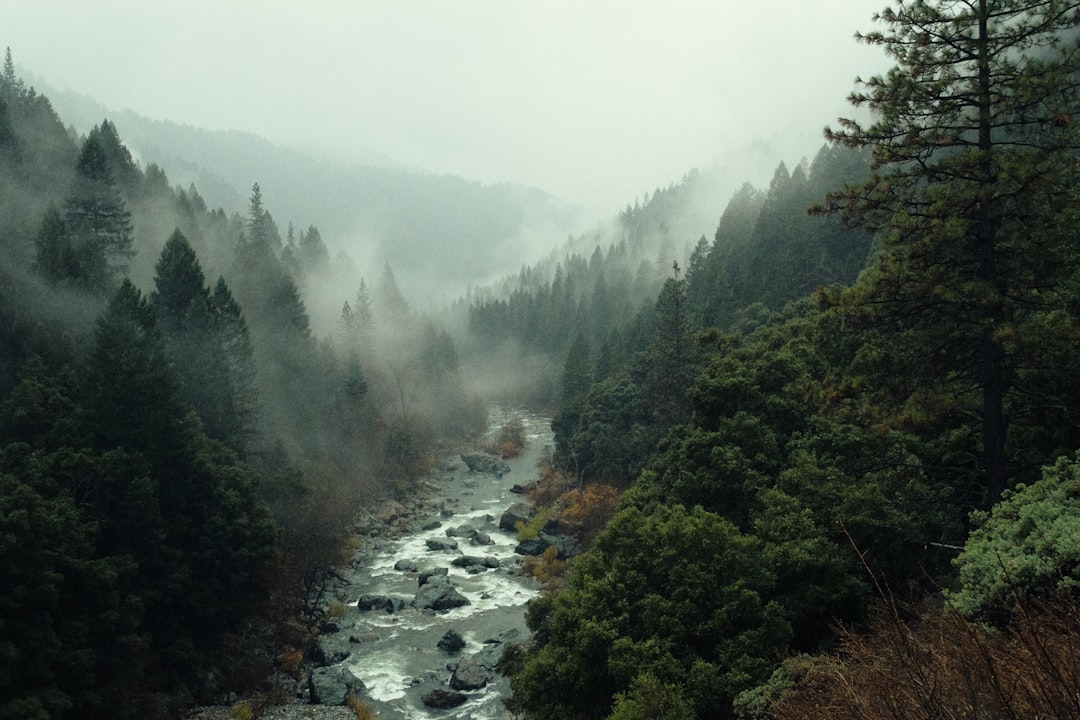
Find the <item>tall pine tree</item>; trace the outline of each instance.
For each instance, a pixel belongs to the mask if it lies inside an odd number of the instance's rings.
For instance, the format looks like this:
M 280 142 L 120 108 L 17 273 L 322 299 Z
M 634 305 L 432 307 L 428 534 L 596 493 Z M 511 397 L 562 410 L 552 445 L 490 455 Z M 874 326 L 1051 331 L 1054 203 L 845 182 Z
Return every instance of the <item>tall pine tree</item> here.
M 1076 42 L 1080 3 L 1055 0 L 900 0 L 876 16 L 885 29 L 858 36 L 865 42 L 882 47 L 897 64 L 885 74 L 862 81 L 850 99 L 855 106 L 871 110 L 872 122 L 841 119 L 839 129 L 826 129 L 827 138 L 854 147 L 872 147 L 874 173 L 868 184 L 829 195 L 824 208 L 848 212 L 848 217 L 878 230 L 881 247 L 874 274 L 848 297 L 849 307 L 859 307 L 904 332 L 903 344 L 917 347 L 933 363 L 926 376 L 946 393 L 971 397 L 970 406 L 960 411 L 980 417 L 975 441 L 986 502 L 995 503 L 1007 485 L 1008 404 L 1018 394 L 1015 382 L 1022 360 L 1010 338 L 1040 302 L 1060 267 L 1051 227 L 1066 198 L 1058 177 L 1075 143 L 1069 120 L 1078 108 L 1080 53 Z

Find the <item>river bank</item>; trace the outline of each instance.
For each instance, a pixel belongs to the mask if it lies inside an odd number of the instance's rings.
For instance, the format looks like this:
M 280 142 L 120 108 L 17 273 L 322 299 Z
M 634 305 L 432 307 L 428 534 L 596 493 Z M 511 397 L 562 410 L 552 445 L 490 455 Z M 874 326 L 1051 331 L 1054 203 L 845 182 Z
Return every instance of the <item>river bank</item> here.
M 483 473 L 470 470 L 457 454 L 440 458 L 417 497 L 406 502 L 388 503 L 358 519 L 354 529 L 359 545 L 351 564 L 343 569 L 329 596 L 330 617 L 325 621 L 307 677 L 297 686 L 294 703 L 268 709 L 260 716 L 272 720 L 348 720 L 355 716 L 339 704 L 348 690 L 384 720 L 433 718 L 495 720 L 507 716 L 501 699 L 509 694 L 508 683 L 494 669 L 506 643 L 528 639 L 523 613 L 527 602 L 539 594 L 539 584 L 521 569 L 523 557 L 514 552 L 517 542 L 514 532 L 498 528 L 503 511 L 523 498 L 511 490 L 537 479 L 537 462 L 550 451 L 551 433 L 549 419 L 518 412 L 523 422 L 527 441 L 520 456 L 507 460 L 507 470 Z M 202 708 L 194 717 L 204 720 L 230 719 L 229 708 Z

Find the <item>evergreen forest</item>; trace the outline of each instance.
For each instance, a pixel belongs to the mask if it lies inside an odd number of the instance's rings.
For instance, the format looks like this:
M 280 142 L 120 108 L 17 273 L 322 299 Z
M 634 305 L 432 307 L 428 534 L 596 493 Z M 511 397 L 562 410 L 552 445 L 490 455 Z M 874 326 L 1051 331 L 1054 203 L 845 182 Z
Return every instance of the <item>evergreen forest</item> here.
M 48 100 L 17 77 L 9 50 L 0 82 L 0 719 L 174 717 L 223 688 L 252 694 L 285 665 L 300 666 L 325 615 L 328 583 L 355 548 L 354 518 L 382 501 L 420 494 L 435 453 L 481 433 L 492 401 L 551 413 L 555 447 L 528 497 L 576 546 L 525 561 L 544 590 L 525 611 L 532 637 L 507 647 L 499 664 L 514 692 L 505 701 L 508 718 L 556 720 L 879 718 L 1080 718 L 1080 182 L 1080 139 L 1080 3 L 1051 0 L 895 0 L 858 39 L 887 54 L 894 68 L 857 82 L 849 99 L 856 119 L 840 119 L 806 160 L 777 166 L 768 187 L 741 186 L 731 197 L 714 196 L 712 171 L 694 171 L 630 204 L 608 224 L 558 243 L 547 257 L 434 311 L 418 311 L 397 285 L 391 265 L 349 287 L 332 331 L 317 331 L 304 299 L 335 277 L 331 238 L 275 220 L 254 177 L 244 213 L 209 208 L 196 187 L 172 186 L 163 167 L 137 163 L 107 118 L 83 135 L 65 127 Z M 712 237 L 693 229 L 705 206 Z

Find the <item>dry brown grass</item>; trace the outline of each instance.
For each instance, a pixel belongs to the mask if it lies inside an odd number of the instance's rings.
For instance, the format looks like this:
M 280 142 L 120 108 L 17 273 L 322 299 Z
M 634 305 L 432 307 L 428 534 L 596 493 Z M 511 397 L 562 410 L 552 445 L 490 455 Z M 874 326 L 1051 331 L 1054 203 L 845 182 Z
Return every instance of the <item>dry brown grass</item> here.
M 770 713 L 776 720 L 805 720 L 813 718 L 836 720 L 1027 720 L 1080 720 L 1080 610 L 1072 599 L 1056 599 L 1017 609 L 1014 622 L 1006 629 L 996 630 L 974 623 L 951 611 L 934 611 L 914 621 L 903 619 L 898 612 L 881 612 L 867 632 L 841 631 L 841 650 L 812 664 L 795 686 L 774 703 Z

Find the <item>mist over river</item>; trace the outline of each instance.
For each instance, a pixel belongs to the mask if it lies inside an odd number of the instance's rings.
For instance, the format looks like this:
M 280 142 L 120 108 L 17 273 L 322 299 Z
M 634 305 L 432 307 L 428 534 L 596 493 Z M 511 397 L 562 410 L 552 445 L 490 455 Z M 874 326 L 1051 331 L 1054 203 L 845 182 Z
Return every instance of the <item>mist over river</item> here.
M 382 718 L 499 718 L 507 716 L 501 699 L 510 693 L 507 681 L 492 670 L 506 642 L 522 642 L 529 636 L 524 620 L 525 603 L 539 594 L 539 583 L 521 572 L 522 557 L 514 553 L 517 541 L 513 533 L 498 530 L 500 515 L 523 497 L 510 491 L 515 484 L 527 485 L 537 478 L 537 462 L 549 452 L 552 438 L 549 418 L 503 409 L 492 411 L 492 436 L 507 419 L 520 418 L 528 440 L 520 456 L 507 460 L 511 471 L 501 474 L 472 472 L 458 457 L 444 459 L 431 481 L 431 503 L 425 503 L 426 510 L 407 520 L 405 534 L 360 551 L 341 588 L 335 591 L 349 606 L 345 617 L 336 622 L 338 630 L 322 637 L 322 645 L 347 656 L 332 666 L 336 673 L 343 669 L 363 681 L 365 689 L 357 695 Z M 444 611 L 420 610 L 409 605 L 416 595 L 421 573 L 445 567 L 451 583 L 470 604 Z M 463 689 L 464 704 L 448 709 L 431 709 L 422 702 L 424 695 L 436 689 L 450 690 L 451 666 L 464 660 L 483 671 L 488 683 L 480 689 Z M 450 563 L 459 556 L 479 556 L 498 568 L 471 573 Z M 357 608 L 357 600 L 365 596 L 388 597 L 394 602 L 396 610 Z M 466 645 L 453 655 L 437 646 L 449 629 L 461 635 Z M 493 544 L 483 544 L 447 534 L 467 525 L 488 537 Z M 458 549 L 430 549 L 428 541 L 457 541 Z M 395 569 L 400 560 L 415 563 L 416 571 Z

